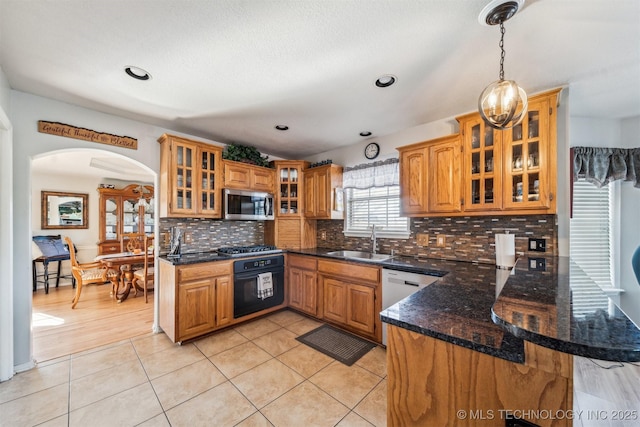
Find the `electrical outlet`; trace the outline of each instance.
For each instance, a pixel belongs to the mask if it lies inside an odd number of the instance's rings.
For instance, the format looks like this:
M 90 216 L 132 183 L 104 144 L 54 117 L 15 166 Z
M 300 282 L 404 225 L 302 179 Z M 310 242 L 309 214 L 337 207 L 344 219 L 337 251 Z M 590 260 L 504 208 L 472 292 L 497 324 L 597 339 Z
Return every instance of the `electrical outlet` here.
M 417 244 L 420 246 L 426 247 L 429 243 L 429 234 L 421 233 L 420 233 L 416 235 Z
M 321 240 L 325 240 L 327 239 L 327 235 L 326 231 L 321 231 L 320 234 L 320 238 Z
M 170 233 L 166 232 L 162 233 L 161 234 L 161 243 L 163 247 L 169 247 L 170 245 Z
M 545 258 L 530 258 L 528 259 L 529 263 L 529 270 L 532 271 L 545 271 L 546 267 L 546 262 Z
M 436 236 L 436 246 L 439 247 L 445 247 L 446 245 L 446 239 L 445 235 L 441 234 Z
M 184 235 L 184 242 L 185 244 L 189 244 L 193 243 L 193 236 L 192 232 L 185 232 Z
M 546 250 L 546 240 L 544 239 L 529 238 L 529 245 L 528 247 L 530 251 L 545 252 Z

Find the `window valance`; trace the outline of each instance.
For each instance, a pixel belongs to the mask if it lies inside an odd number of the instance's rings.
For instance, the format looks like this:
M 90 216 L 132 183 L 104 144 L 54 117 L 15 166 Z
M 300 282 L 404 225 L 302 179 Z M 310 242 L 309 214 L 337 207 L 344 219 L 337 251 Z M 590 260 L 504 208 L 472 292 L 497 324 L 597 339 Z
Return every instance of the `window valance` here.
M 619 148 L 579 147 L 573 147 L 573 180 L 576 181 L 581 177 L 599 187 L 606 186 L 610 181 L 618 180 L 633 181 L 636 188 L 640 188 L 640 148 L 627 149 Z
M 343 171 L 343 184 L 344 188 L 368 189 L 374 187 L 382 187 L 394 185 L 399 185 L 399 158 L 392 158 L 383 161 L 379 161 L 371 163 L 357 165 L 352 167 L 345 167 Z

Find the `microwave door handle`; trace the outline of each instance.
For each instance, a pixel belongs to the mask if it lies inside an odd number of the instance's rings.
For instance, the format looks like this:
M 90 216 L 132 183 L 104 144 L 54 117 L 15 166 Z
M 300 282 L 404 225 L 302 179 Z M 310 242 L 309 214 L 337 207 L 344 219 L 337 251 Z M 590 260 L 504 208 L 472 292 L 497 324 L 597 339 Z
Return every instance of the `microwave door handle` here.
M 264 209 L 264 213 L 265 217 L 268 216 L 270 202 L 269 204 L 269 196 L 265 197 Z

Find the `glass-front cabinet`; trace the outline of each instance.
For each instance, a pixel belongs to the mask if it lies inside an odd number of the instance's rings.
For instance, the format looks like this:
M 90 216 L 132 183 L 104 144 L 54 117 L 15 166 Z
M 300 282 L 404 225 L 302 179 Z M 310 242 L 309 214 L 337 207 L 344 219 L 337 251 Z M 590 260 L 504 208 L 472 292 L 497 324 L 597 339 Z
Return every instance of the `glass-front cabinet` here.
M 528 111 L 523 121 L 519 125 L 502 132 L 505 146 L 505 178 L 503 184 L 504 189 L 503 194 L 505 208 L 548 208 L 553 199 L 554 195 L 549 189 L 549 180 L 550 166 L 548 160 L 549 100 L 530 102 Z
M 489 213 L 499 211 L 509 214 L 518 212 L 523 214 L 552 213 L 556 212 L 557 158 L 556 138 L 557 128 L 556 124 L 558 89 L 529 97 L 527 113 L 522 122 L 513 128 L 502 130 L 498 130 L 488 127 L 477 112 L 458 117 L 463 138 L 463 211 L 479 215 L 485 212 Z
M 221 195 L 223 172 L 221 164 L 222 148 L 176 136 L 165 134 L 158 140 L 161 144 L 160 205 L 160 217 L 192 217 L 221 218 Z
M 277 203 L 276 216 L 284 217 L 291 216 L 299 217 L 302 213 L 303 190 L 302 170 L 307 167 L 310 163 L 302 161 L 274 161 L 273 164 L 276 168 L 276 174 L 278 193 L 276 196 Z
M 502 205 L 501 194 L 502 152 L 501 136 L 500 132 L 486 125 L 481 117 L 477 116 L 465 122 L 462 131 L 465 137 L 464 158 L 464 168 L 463 172 L 464 180 L 464 210 L 469 211 L 478 210 L 482 211 L 500 209 Z
M 120 239 L 122 235 L 127 233 L 152 234 L 154 226 L 154 212 L 153 203 L 154 191 L 153 186 L 136 184 L 131 184 L 122 189 L 108 188 L 98 188 L 100 197 L 99 204 L 99 232 L 98 251 L 100 255 L 105 254 L 118 253 L 122 251 Z

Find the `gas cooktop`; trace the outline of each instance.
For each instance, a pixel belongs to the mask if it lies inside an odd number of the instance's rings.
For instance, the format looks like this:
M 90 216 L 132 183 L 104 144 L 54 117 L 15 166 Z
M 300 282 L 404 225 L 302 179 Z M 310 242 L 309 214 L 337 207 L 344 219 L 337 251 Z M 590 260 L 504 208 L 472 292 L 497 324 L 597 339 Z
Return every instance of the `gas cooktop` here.
M 253 245 L 251 246 L 223 247 L 217 249 L 218 255 L 233 257 L 237 257 L 255 255 L 263 255 L 274 253 L 279 253 L 283 251 L 275 246 L 267 245 Z

